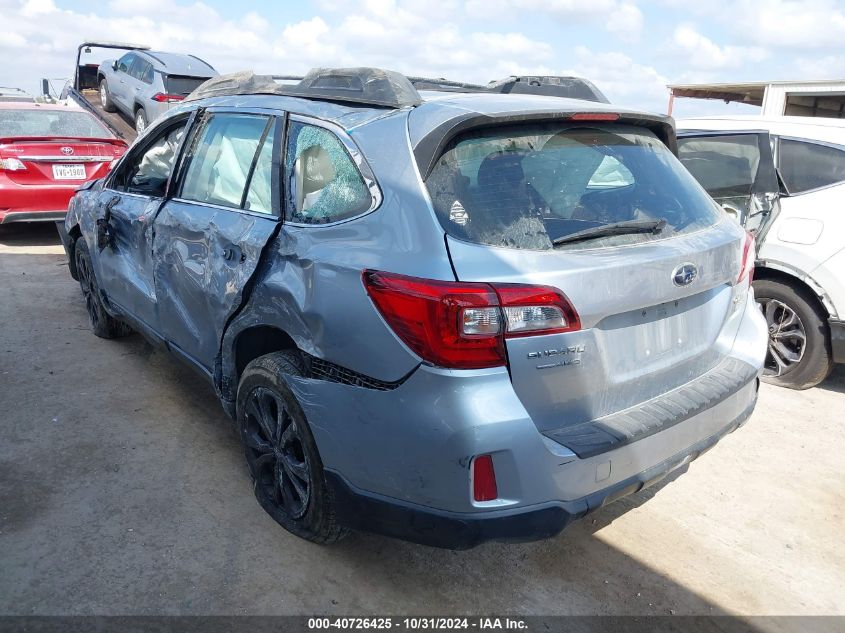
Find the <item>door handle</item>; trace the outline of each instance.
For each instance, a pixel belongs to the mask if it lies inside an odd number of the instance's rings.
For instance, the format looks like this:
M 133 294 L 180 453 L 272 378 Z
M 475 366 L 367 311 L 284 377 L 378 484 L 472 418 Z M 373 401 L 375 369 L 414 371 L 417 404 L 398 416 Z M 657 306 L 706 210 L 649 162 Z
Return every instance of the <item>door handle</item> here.
M 246 261 L 246 256 L 239 248 L 235 247 L 228 247 L 223 249 L 223 258 L 227 261 L 233 261 L 237 260 L 240 264 Z

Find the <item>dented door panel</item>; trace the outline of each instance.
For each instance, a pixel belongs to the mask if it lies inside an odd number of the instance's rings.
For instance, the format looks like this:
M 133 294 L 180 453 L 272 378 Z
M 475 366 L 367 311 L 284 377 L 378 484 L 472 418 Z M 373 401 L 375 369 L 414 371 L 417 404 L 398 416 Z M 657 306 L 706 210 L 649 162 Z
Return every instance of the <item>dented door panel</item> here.
M 97 203 L 100 210 L 109 207 L 109 245 L 99 251 L 100 281 L 108 299 L 121 313 L 127 314 L 153 329 L 157 329 L 158 322 L 156 305 L 157 301 L 153 276 L 153 264 L 151 256 L 152 230 L 152 220 L 162 203 L 161 199 L 123 193 L 106 189 L 100 192 Z
M 240 305 L 244 291 L 259 262 L 263 248 L 277 229 L 278 219 L 272 216 L 260 216 L 198 203 L 170 200 L 156 217 L 153 256 L 155 264 L 155 285 L 159 300 L 159 314 L 162 333 L 166 339 L 209 371 L 213 366 L 225 326 Z

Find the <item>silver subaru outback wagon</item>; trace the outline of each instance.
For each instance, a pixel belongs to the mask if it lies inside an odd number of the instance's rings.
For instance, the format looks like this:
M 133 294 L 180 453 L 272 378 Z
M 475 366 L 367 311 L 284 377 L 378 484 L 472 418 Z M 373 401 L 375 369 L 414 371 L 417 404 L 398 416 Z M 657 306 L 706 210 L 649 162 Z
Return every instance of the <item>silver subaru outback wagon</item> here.
M 143 134 L 107 178 L 82 186 L 60 228 L 74 278 L 79 280 L 95 334 L 110 339 L 134 330 L 174 353 L 205 376 L 238 426 L 258 502 L 284 528 L 311 541 L 330 543 L 350 529 L 371 531 L 430 545 L 463 549 L 487 540 L 528 540 L 554 536 L 571 521 L 682 468 L 748 419 L 755 404 L 768 336 L 750 286 L 755 255 L 754 238 L 727 217 L 676 159 L 672 119 L 595 102 L 467 88 L 419 91 L 405 76 L 375 69 L 314 70 L 295 85 L 245 73 L 210 80 Z

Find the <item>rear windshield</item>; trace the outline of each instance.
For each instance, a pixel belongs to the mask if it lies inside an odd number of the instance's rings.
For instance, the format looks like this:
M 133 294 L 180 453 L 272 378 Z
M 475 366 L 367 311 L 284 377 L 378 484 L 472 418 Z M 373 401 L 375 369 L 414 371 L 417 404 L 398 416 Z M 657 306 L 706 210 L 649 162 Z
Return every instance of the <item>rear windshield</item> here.
M 187 76 L 165 75 L 165 86 L 167 94 L 188 96 L 196 87 L 207 81 L 208 77 L 193 77 Z
M 111 133 L 86 112 L 71 111 L 28 109 L 24 110 L 6 109 L 0 109 L 0 137 L 50 136 L 96 138 L 114 138 Z
M 642 128 L 622 125 L 582 126 L 546 124 L 476 131 L 458 138 L 440 158 L 426 182 L 438 218 L 449 235 L 475 243 L 522 249 L 551 250 L 555 239 L 605 224 L 635 221 L 666 221 L 660 234 L 645 233 L 627 234 L 562 244 L 557 248 L 576 249 L 632 244 L 698 230 L 716 223 L 723 213 L 655 134 Z

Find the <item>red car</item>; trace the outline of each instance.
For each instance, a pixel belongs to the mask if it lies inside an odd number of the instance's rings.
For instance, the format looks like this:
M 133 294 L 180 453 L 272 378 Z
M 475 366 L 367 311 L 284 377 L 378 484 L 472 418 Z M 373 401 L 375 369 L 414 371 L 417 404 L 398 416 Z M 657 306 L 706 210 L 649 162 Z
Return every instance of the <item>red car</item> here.
M 127 145 L 92 115 L 79 107 L 71 105 L 4 102 L 0 104 L 0 224 L 25 221 L 58 220 L 64 218 L 69 201 L 80 183 L 106 176 L 115 161 L 127 150 Z

